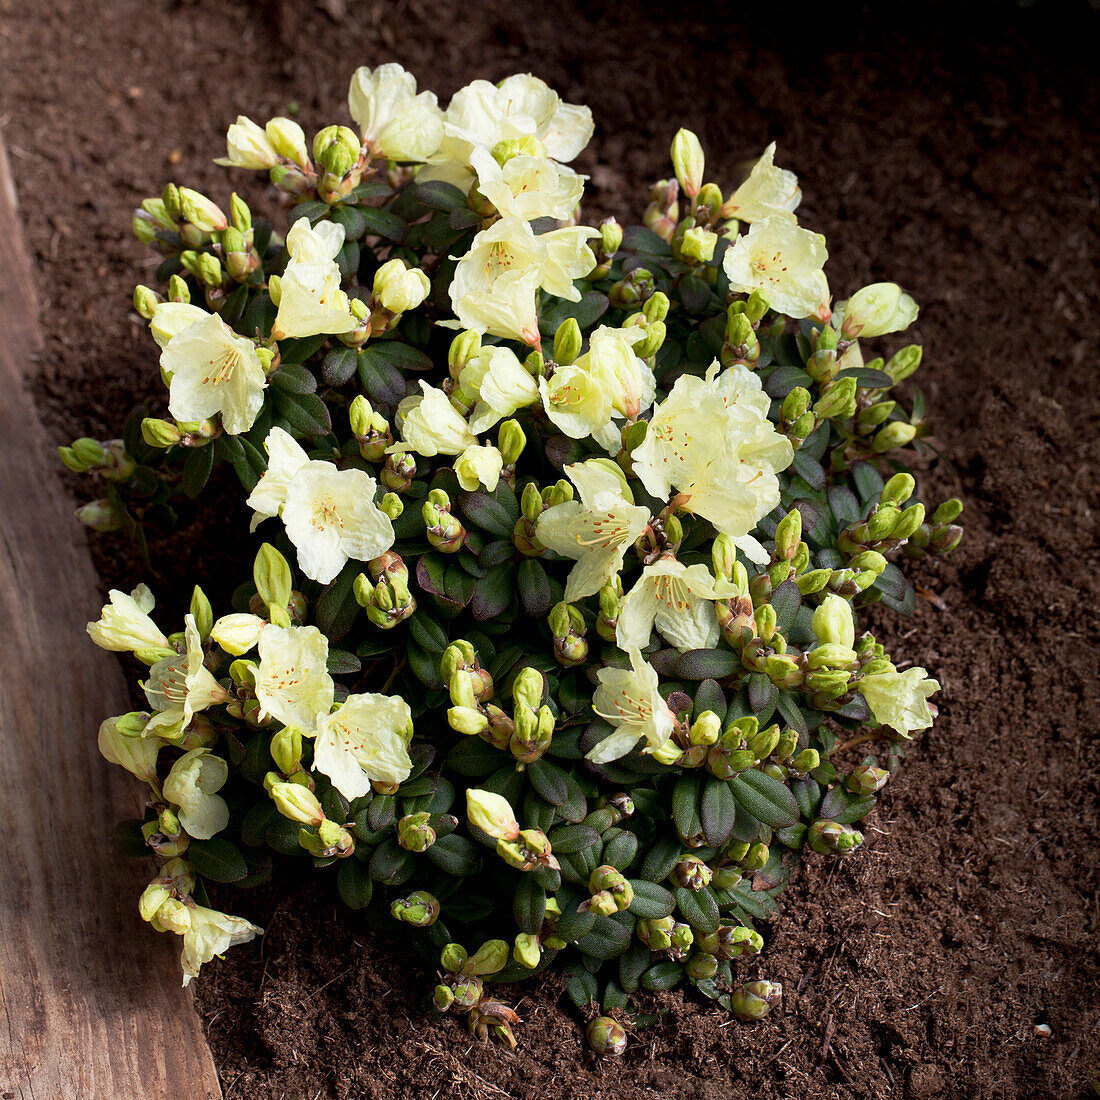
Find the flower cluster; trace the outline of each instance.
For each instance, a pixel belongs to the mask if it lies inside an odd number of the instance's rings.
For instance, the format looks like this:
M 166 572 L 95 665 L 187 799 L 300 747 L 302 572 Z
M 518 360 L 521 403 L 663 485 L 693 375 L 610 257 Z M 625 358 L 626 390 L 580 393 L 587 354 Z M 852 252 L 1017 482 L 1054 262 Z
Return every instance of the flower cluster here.
M 627 1009 L 631 993 L 688 983 L 745 1021 L 764 1016 L 782 996 L 751 962 L 764 945 L 755 923 L 769 915 L 798 858 L 848 854 L 911 738 L 932 723 L 937 683 L 921 668 L 898 666 L 857 620 L 871 603 L 909 612 L 914 592 L 896 560 L 950 551 L 961 538 L 956 500 L 927 515 L 900 452 L 928 435 L 920 394 L 907 409 L 895 389 L 920 366 L 919 346 L 867 361 L 862 341 L 907 328 L 918 309 L 896 284 L 873 284 L 834 304 L 824 272 L 825 240 L 796 220 L 801 191 L 770 145 L 736 189 L 709 181 L 699 140 L 683 129 L 672 143 L 673 178 L 655 183 L 639 226 L 582 223 L 584 178 L 568 166 L 592 137 L 592 116 L 528 74 L 468 85 L 444 108 L 396 64 L 355 72 L 347 100 L 352 121 L 307 136 L 293 119 L 237 120 L 227 131 L 226 167 L 263 172 L 292 205 L 283 236 L 234 193 L 225 212 L 205 195 L 173 184 L 135 213 L 134 231 L 161 255 L 162 290 L 138 286 L 134 303 L 159 349 L 167 416 L 130 418 L 122 440 L 78 440 L 61 452 L 68 468 L 100 478 L 105 493 L 78 513 L 92 527 L 143 536 L 221 479 L 247 504 L 238 545 L 206 547 L 212 579 L 252 567 L 219 615 L 198 586 L 179 630 L 157 621 L 149 589 L 113 593 L 89 634 L 144 666 L 145 709 L 105 721 L 100 750 L 149 787 L 148 815 L 123 835 L 158 864 L 139 911 L 155 928 L 182 936 L 185 981 L 214 956 L 262 930 L 210 907 L 206 883 L 259 884 L 277 856 L 332 869 L 343 900 L 414 928 L 440 953 L 435 1008 L 465 1015 L 473 1033 L 512 1044 L 517 1015 L 488 988 L 561 963 L 577 1005 Z M 621 1054 L 627 1033 L 604 1014 L 587 1028 L 601 1053 Z

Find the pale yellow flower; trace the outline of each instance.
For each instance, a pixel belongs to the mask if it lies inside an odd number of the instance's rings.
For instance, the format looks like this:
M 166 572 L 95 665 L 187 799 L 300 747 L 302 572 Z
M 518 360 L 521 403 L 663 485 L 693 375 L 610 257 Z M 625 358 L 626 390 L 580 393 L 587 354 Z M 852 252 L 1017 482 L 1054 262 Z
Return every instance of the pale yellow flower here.
M 828 255 L 823 239 L 817 234 L 799 227 L 790 219 L 772 215 L 752 224 L 749 233 L 738 237 L 723 257 L 723 268 L 728 277 L 731 291 L 748 293 L 759 291 L 773 309 L 794 318 L 808 317 L 819 311 L 829 295 L 823 267 Z

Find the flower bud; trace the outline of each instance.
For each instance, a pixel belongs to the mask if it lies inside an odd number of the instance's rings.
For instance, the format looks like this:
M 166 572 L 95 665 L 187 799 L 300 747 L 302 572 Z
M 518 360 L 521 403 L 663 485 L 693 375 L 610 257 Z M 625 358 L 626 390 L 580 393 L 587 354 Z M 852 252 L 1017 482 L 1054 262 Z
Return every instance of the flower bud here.
M 818 820 L 811 825 L 807 835 L 808 844 L 816 853 L 828 855 L 842 855 L 858 847 L 863 841 L 862 835 L 851 827 L 832 820 Z
M 592 1020 L 586 1028 L 586 1037 L 589 1045 L 596 1054 L 602 1057 L 621 1057 L 626 1049 L 627 1035 L 622 1026 L 612 1018 L 605 1016 L 599 1016 Z
M 924 523 L 925 515 L 925 506 L 919 502 L 904 510 L 894 526 L 890 537 L 899 541 L 903 541 L 909 538 Z
M 820 755 L 818 751 L 812 748 L 806 748 L 797 754 L 791 761 L 790 765 L 793 771 L 805 774 L 810 772 L 817 768 L 820 764 Z
M 883 282 L 870 285 L 859 290 L 849 299 L 843 309 L 842 333 L 850 340 L 860 336 L 873 337 L 903 330 L 911 325 L 917 318 L 918 308 L 914 300 L 895 283 Z
M 526 445 L 527 440 L 526 435 L 518 421 L 509 418 L 499 425 L 497 447 L 504 467 L 512 467 L 516 464 Z
M 855 414 L 857 383 L 855 378 L 851 376 L 837 379 L 813 407 L 814 414 L 820 419 L 847 420 Z
M 692 723 L 689 734 L 690 744 L 711 746 L 717 742 L 722 731 L 721 719 L 715 712 L 707 710 L 701 713 L 697 719 Z
M 282 782 L 273 782 L 270 787 L 269 792 L 279 812 L 284 816 L 303 825 L 318 826 L 327 819 L 317 797 L 306 787 L 298 783 Z
M 259 596 L 269 608 L 273 606 L 286 608 L 290 599 L 292 587 L 292 572 L 284 556 L 269 543 L 264 543 L 257 554 L 254 564 L 253 575 Z
M 853 769 L 845 779 L 844 784 L 848 791 L 859 796 L 868 796 L 876 793 L 884 787 L 890 778 L 890 774 L 887 770 L 867 765 L 860 765 Z
M 476 953 L 468 958 L 464 967 L 465 973 L 478 976 L 485 976 L 497 973 L 506 965 L 510 954 L 508 945 L 504 940 L 494 939 L 484 942 Z
M 583 343 L 583 339 L 579 325 L 575 318 L 569 317 L 559 325 L 554 337 L 553 354 L 553 361 L 557 364 L 563 366 L 572 364 L 580 354 Z
M 226 136 L 227 154 L 226 158 L 217 162 L 225 165 L 255 170 L 268 170 L 276 163 L 278 155 L 265 130 L 248 118 L 242 115 L 228 128 Z
M 108 499 L 102 498 L 90 502 L 74 510 L 74 514 L 77 520 L 84 525 L 100 533 L 109 533 L 121 529 L 125 523 L 125 518 L 114 503 Z
M 431 289 L 431 284 L 427 275 L 418 267 L 407 267 L 401 259 L 396 258 L 386 262 L 376 272 L 373 284 L 373 297 L 390 313 L 399 314 L 418 307 L 427 297 Z
M 922 359 L 922 348 L 918 345 L 910 345 L 896 352 L 885 365 L 883 369 L 893 379 L 894 385 L 899 383 L 914 373 L 920 366 Z
M 685 971 L 688 977 L 696 981 L 706 980 L 714 977 L 717 972 L 719 964 L 717 958 L 710 954 L 699 952 L 690 957 L 685 965 Z
M 917 431 L 916 426 L 898 419 L 889 423 L 878 431 L 872 442 L 872 448 L 876 453 L 881 454 L 896 448 L 904 447 L 915 438 Z
M 428 927 L 435 923 L 441 911 L 441 904 L 429 891 L 415 891 L 406 898 L 396 899 L 391 905 L 391 914 L 395 919 L 418 928 Z
M 644 268 L 635 268 L 621 280 L 613 285 L 609 293 L 611 304 L 617 308 L 628 308 L 645 302 L 652 294 L 654 290 L 654 279 L 652 273 Z
M 614 217 L 609 217 L 601 222 L 598 227 L 600 234 L 600 251 L 608 257 L 613 256 L 622 247 L 623 229 Z
M 754 981 L 740 986 L 731 994 L 731 1010 L 738 1019 L 745 1023 L 764 1018 L 782 999 L 782 983 L 765 981 Z
M 697 891 L 710 884 L 712 877 L 712 871 L 704 862 L 697 857 L 685 854 L 675 865 L 670 877 L 676 884 L 690 890 Z
M 699 263 L 709 263 L 713 257 L 718 238 L 714 232 L 698 227 L 693 227 L 685 231 L 680 244 L 680 248 L 682 255 Z
M 316 133 L 313 143 L 313 155 L 316 162 L 328 173 L 336 177 L 343 177 L 352 169 L 358 160 L 361 152 L 361 143 L 357 134 L 348 127 L 331 125 Z
M 217 205 L 200 193 L 190 188 L 183 187 L 178 189 L 181 213 L 188 222 L 205 232 L 219 232 L 227 228 L 228 222 L 226 216 Z
M 266 122 L 265 131 L 278 155 L 292 161 L 300 167 L 305 168 L 308 162 L 308 154 L 304 131 L 299 124 L 288 118 L 279 116 Z
M 830 593 L 815 610 L 812 619 L 812 630 L 821 644 L 834 643 L 851 649 L 854 644 L 854 622 L 850 602 L 839 596 Z
M 469 823 L 497 840 L 514 841 L 519 836 L 520 830 L 511 806 L 505 798 L 498 794 L 470 787 L 467 791 L 467 816 Z
M 398 844 L 407 851 L 418 853 L 424 852 L 434 844 L 436 839 L 436 833 L 429 823 L 431 817 L 430 813 L 422 811 L 417 813 L 405 815 L 397 822 L 397 834 Z
M 674 137 L 671 149 L 671 157 L 675 173 L 680 186 L 689 198 L 694 198 L 699 194 L 705 165 L 704 154 L 698 138 L 692 131 L 681 128 Z
M 519 933 L 515 938 L 512 955 L 516 962 L 528 969 L 536 969 L 541 961 L 541 950 L 539 940 L 537 936 L 525 933 Z

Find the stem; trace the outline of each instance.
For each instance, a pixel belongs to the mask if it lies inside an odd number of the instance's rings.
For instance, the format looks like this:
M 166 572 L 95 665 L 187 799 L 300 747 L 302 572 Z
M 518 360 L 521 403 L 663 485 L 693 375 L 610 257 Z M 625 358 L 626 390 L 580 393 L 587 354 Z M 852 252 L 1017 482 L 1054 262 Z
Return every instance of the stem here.
M 887 736 L 885 732 L 886 727 L 881 726 L 874 730 L 860 734 L 843 742 L 834 748 L 830 756 L 843 750 Z

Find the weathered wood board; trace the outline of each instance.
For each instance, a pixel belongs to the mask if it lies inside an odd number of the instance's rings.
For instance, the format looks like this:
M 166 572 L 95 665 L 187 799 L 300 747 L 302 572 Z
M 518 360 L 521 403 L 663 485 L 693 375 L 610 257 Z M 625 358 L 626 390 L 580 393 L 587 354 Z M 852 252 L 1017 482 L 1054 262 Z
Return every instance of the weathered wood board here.
M 128 710 L 122 674 L 114 658 L 90 645 L 83 628 L 98 613 L 99 584 L 63 486 L 26 383 L 34 354 L 41 347 L 31 265 L 25 250 L 9 164 L 0 142 L 0 669 L 0 1096 L 7 1100 L 156 1100 L 179 1097 L 208 1100 L 221 1097 L 215 1069 L 190 998 L 180 987 L 177 938 L 155 934 L 140 921 L 135 903 L 153 865 L 121 860 L 112 850 L 113 823 L 140 810 L 138 783 L 99 757 L 95 735 L 102 717 Z

